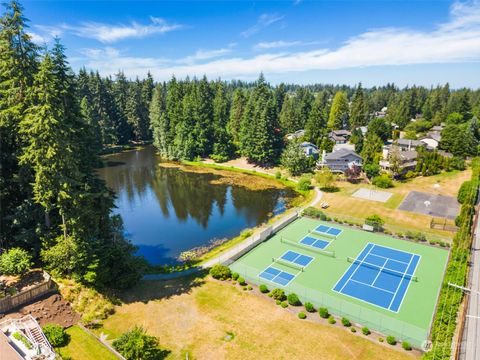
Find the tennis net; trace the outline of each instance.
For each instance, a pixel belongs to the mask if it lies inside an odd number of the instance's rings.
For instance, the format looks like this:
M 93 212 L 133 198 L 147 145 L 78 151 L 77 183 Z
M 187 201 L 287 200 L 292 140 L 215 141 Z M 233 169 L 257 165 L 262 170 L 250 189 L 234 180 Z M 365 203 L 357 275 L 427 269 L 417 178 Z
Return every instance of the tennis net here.
M 320 249 L 307 245 L 297 242 L 281 237 L 280 240 L 283 244 L 284 243 L 291 245 L 296 246 L 305 250 L 317 253 L 331 257 L 335 257 L 335 252 L 333 251 L 329 251 Z
M 325 232 L 317 231 L 316 229 L 312 229 L 308 231 L 310 232 L 308 233 L 318 236 L 322 236 L 328 239 L 336 239 L 338 235 L 335 235 L 329 234 Z
M 382 272 L 388 273 L 393 275 L 411 280 L 417 282 L 418 280 L 417 276 L 410 275 L 405 273 L 390 269 L 386 268 L 373 264 L 350 257 L 347 257 L 347 261 L 351 263 L 358 264 L 362 266 L 368 267 L 379 271 Z
M 298 264 L 293 263 L 280 258 L 272 258 L 272 261 L 276 263 L 278 263 L 285 266 L 290 267 L 297 270 L 304 271 L 304 267 Z

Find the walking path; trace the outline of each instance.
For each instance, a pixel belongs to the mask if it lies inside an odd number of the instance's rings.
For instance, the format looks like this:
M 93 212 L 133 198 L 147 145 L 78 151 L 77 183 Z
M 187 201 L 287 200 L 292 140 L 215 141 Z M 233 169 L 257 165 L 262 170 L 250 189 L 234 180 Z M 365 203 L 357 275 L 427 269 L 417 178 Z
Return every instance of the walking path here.
M 205 269 L 220 263 L 226 263 L 233 258 L 245 251 L 245 250 L 259 241 L 259 234 L 268 227 L 264 227 L 259 229 L 252 235 L 237 245 L 229 249 L 217 256 L 207 261 L 196 267 L 186 270 L 172 273 L 162 274 L 152 274 L 144 275 L 143 280 L 165 280 L 177 278 L 193 274 L 194 273 Z M 314 205 L 320 202 L 323 194 L 319 189 L 314 188 L 315 194 L 314 198 L 307 204 L 302 207 L 298 208 L 295 212 L 289 211 L 271 225 L 271 227 L 275 229 L 283 223 L 288 221 L 293 217 L 297 217 L 306 208 Z M 269 172 L 256 169 L 256 171 L 271 174 Z
M 475 360 L 480 359 L 480 216 L 479 216 L 476 223 L 473 250 L 472 248 L 473 254 L 471 260 L 471 264 L 470 283 L 469 287 L 471 290 L 467 296 L 469 297 L 467 316 L 464 329 L 463 336 L 461 343 L 461 350 L 459 358 L 462 360 Z

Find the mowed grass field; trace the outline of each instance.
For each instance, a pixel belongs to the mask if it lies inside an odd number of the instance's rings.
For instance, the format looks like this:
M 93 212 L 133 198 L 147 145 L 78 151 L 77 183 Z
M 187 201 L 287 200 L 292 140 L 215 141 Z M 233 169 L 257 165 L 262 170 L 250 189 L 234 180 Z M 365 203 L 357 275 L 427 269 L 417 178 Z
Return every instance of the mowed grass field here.
M 70 337 L 70 341 L 68 345 L 64 347 L 55 349 L 56 352 L 60 354 L 64 358 L 69 358 L 73 360 L 96 360 L 100 359 L 105 360 L 117 360 L 117 358 L 104 346 L 96 339 L 81 328 L 77 326 L 72 326 L 65 331 Z
M 332 217 L 355 222 L 362 222 L 368 215 L 379 214 L 386 222 L 385 227 L 392 232 L 420 231 L 426 234 L 429 238 L 447 241 L 454 235 L 450 232 L 437 229 L 430 229 L 431 216 L 396 210 L 410 191 L 416 191 L 456 197 L 459 188 L 463 182 L 469 180 L 471 176 L 471 170 L 447 172 L 432 176 L 415 178 L 404 182 L 394 182 L 395 186 L 389 189 L 379 189 L 372 185 L 364 184 L 352 184 L 348 182 L 336 182 L 339 192 L 331 193 L 325 193 L 321 201 L 329 203 L 329 207 L 323 211 Z M 359 188 L 375 189 L 393 193 L 392 197 L 385 203 L 351 197 Z M 437 189 L 434 184 L 440 185 Z
M 141 325 L 151 334 L 158 337 L 162 347 L 170 351 L 167 359 L 189 359 L 205 360 L 228 359 L 240 360 L 253 359 L 346 359 L 391 360 L 412 359 L 415 354 L 389 348 L 387 344 L 378 344 L 359 335 L 352 335 L 348 329 L 334 327 L 299 319 L 286 309 L 276 306 L 272 300 L 265 296 L 242 290 L 228 282 L 221 282 L 213 280 L 208 277 L 198 278 L 191 277 L 165 281 L 144 281 L 123 295 L 124 304 L 116 307 L 116 313 L 103 322 L 103 327 L 95 331 L 106 333 L 111 340 L 136 325 Z M 225 338 L 229 332 L 234 338 L 228 342 Z M 318 317 L 318 313 L 310 316 Z
M 258 284 L 268 284 L 269 288 L 282 286 L 269 283 L 257 276 L 272 263 L 272 258 L 278 258 L 289 249 L 316 258 L 301 272 L 275 263 L 275 267 L 293 274 L 298 274 L 293 281 L 285 287 L 287 293 L 294 292 L 304 301 L 309 301 L 318 306 L 326 306 L 333 314 L 346 316 L 360 324 L 410 342 L 418 347 L 426 340 L 436 304 L 438 292 L 442 282 L 448 251 L 438 248 L 393 238 L 382 234 L 370 233 L 352 228 L 301 217 L 283 229 L 270 239 L 255 248 L 232 264 L 231 269 L 247 279 Z M 400 308 L 397 313 L 333 291 L 333 288 L 351 264 L 346 260 L 348 256 L 355 258 L 369 242 L 422 256 L 414 274 L 418 277 L 418 282 L 411 281 Z M 299 242 L 312 229 L 321 224 L 335 227 L 344 231 L 324 250 L 335 251 L 335 257 L 325 256 L 281 241 L 282 237 L 291 241 Z

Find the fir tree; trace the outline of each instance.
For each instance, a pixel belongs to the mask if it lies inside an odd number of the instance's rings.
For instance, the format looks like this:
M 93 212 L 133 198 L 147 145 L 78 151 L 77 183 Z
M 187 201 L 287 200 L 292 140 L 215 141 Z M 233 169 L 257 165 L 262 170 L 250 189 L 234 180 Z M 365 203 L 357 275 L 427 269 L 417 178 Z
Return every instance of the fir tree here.
M 349 109 L 347 96 L 345 92 L 340 91 L 335 94 L 330 111 L 328 122 L 328 128 L 333 130 L 338 129 L 343 129 L 348 122 L 348 117 Z

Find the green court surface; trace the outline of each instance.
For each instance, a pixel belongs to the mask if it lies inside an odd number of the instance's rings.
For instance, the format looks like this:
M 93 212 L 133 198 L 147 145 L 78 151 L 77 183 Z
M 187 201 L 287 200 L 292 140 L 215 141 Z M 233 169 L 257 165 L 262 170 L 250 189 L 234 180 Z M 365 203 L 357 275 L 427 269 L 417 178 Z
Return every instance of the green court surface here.
M 299 218 L 240 258 L 230 266 L 233 272 L 237 272 L 248 281 L 257 284 L 265 284 L 271 289 L 278 287 L 285 289 L 286 293 L 295 292 L 303 302 L 311 302 L 318 307 L 326 307 L 334 315 L 347 317 L 354 322 L 387 335 L 392 335 L 417 347 L 425 347 L 448 257 L 448 251 L 430 246 L 397 239 L 378 233 L 372 233 L 335 224 L 307 218 Z M 335 228 L 343 231 L 336 237 L 327 237 L 310 231 L 321 225 Z M 316 248 L 306 245 L 297 245 L 306 235 L 319 240 Z M 366 259 L 367 264 L 351 261 L 353 259 Z M 369 265 L 376 260 L 380 261 L 378 267 Z M 325 241 L 330 242 L 321 252 L 316 249 L 325 246 Z M 287 261 L 273 261 L 284 256 Z M 289 265 L 289 258 L 294 262 L 293 266 Z M 302 268 L 298 263 L 308 263 Z M 389 270 L 399 266 L 401 270 Z M 295 258 L 296 254 L 305 256 Z M 402 256 L 406 257 L 402 263 Z M 271 265 L 275 269 L 268 269 Z

